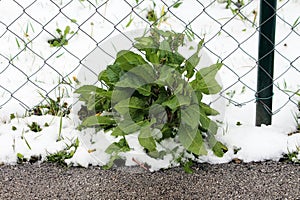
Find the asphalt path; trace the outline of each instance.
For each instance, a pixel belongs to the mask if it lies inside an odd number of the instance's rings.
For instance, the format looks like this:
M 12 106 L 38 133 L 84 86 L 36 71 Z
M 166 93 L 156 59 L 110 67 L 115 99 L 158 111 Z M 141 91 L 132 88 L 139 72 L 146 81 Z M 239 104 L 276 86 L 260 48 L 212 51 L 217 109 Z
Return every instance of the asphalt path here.
M 191 174 L 187 174 L 180 168 L 175 168 L 151 173 L 139 167 L 129 168 L 122 167 L 110 170 L 103 170 L 98 167 L 80 168 L 72 167 L 68 168 L 48 163 L 21 164 L 13 166 L 9 165 L 4 165 L 0 166 L 0 200 L 13 199 L 19 199 L 23 200 L 31 199 L 95 199 L 300 199 L 300 165 L 281 162 L 270 162 L 250 163 L 231 163 L 214 165 L 206 164 L 196 164 L 192 167 L 195 173 Z

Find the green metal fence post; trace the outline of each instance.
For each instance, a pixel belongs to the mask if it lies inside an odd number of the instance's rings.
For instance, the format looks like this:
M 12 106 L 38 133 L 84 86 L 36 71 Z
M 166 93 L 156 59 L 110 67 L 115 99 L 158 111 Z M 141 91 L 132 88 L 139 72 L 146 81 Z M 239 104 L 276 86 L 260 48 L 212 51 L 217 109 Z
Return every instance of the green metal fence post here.
M 256 126 L 261 126 L 261 124 L 270 125 L 272 122 L 272 107 L 273 85 L 274 57 L 275 38 L 276 16 L 276 6 L 277 0 L 260 0 L 260 5 L 259 44 L 259 50 L 257 82 L 257 87 L 256 118 Z

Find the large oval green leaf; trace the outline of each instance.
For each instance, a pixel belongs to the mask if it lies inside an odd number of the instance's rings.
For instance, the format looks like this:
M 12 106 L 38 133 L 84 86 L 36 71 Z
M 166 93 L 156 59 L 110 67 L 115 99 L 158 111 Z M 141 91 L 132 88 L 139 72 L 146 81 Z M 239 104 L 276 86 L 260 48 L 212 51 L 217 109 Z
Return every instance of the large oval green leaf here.
M 178 131 L 179 140 L 182 145 L 189 151 L 195 154 L 196 155 L 206 155 L 207 153 L 207 152 L 204 145 L 202 136 L 199 130 L 197 129 L 193 129 L 188 126 L 182 124 Z

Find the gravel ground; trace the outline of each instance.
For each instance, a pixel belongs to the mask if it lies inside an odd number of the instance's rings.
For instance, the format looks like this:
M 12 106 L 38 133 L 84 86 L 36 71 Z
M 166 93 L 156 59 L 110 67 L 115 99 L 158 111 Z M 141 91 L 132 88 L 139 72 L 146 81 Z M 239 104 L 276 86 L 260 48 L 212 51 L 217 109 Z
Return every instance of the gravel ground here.
M 237 164 L 233 163 L 216 165 L 202 164 L 197 164 L 193 166 L 194 174 L 187 174 L 180 168 L 176 168 L 152 173 L 144 171 L 140 168 L 118 168 L 111 170 L 102 170 L 98 167 L 82 168 L 67 168 L 48 163 L 37 164 L 26 164 L 14 166 L 4 165 L 0 167 L 0 200 L 11 199 L 99 199 L 300 199 L 300 166 L 293 164 L 274 162 L 262 162 L 260 163 Z

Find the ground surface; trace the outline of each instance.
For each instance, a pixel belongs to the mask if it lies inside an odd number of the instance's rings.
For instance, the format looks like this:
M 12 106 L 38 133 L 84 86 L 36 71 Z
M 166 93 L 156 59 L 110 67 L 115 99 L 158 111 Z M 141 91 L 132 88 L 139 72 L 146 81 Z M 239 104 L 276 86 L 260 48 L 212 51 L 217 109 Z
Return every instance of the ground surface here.
M 0 167 L 0 199 L 96 199 L 297 199 L 300 195 L 300 174 L 299 165 L 285 163 L 271 162 L 263 162 L 261 163 L 235 164 L 233 163 L 216 165 L 202 164 L 198 164 L 192 168 L 196 171 L 192 174 L 186 174 L 182 169 L 178 168 L 152 173 L 148 172 L 144 172 L 141 168 L 119 168 L 112 170 L 105 171 L 95 167 L 86 169 L 82 168 L 66 168 L 48 163 L 36 164 L 28 164 L 13 166 L 4 165 Z

